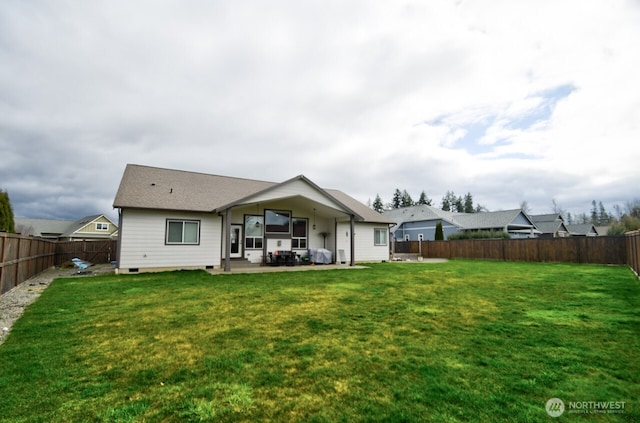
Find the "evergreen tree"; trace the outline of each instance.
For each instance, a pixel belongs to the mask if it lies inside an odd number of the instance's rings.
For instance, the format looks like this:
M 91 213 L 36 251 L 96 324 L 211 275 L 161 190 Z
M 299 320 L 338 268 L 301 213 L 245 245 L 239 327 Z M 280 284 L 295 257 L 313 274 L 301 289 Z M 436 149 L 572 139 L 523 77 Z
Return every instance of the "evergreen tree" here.
M 455 198 L 454 196 L 454 203 L 453 203 L 455 207 L 451 207 L 457 212 L 460 213 L 464 212 L 465 209 L 462 197 L 459 197 Z
M 454 191 L 447 191 L 446 195 L 442 200 L 442 210 L 456 212 L 461 213 L 465 212 L 464 199 L 460 196 L 456 197 Z
M 402 199 L 402 193 L 397 187 L 396 189 L 392 199 L 391 208 L 396 209 L 400 208 L 401 207 Z
M 15 233 L 15 224 L 13 212 L 8 194 L 6 191 L 0 191 L 0 232 Z
M 384 209 L 382 201 L 378 193 L 373 203 L 373 209 L 379 213 L 383 213 Z
M 591 218 L 590 223 L 594 225 L 598 225 L 598 213 L 595 200 L 592 201 Z
M 475 211 L 473 205 L 473 200 L 472 196 L 469 192 L 465 195 L 464 200 L 464 213 L 474 213 Z
M 604 206 L 602 202 L 599 202 L 599 210 L 598 214 L 599 224 L 601 225 L 605 225 L 609 223 L 610 223 L 611 217 L 606 211 Z
M 444 236 L 442 223 L 440 222 L 439 221 L 436 225 L 435 232 L 435 238 L 433 238 L 437 241 L 440 240 L 444 240 Z
M 446 195 L 442 198 L 441 209 L 444 211 L 451 211 L 452 206 L 451 197 L 453 196 L 453 192 L 447 191 Z
M 423 190 L 417 203 L 419 205 L 426 205 L 431 206 L 432 204 L 432 200 L 428 198 L 424 190 Z
M 401 203 L 401 207 L 409 207 L 414 205 L 414 203 L 411 197 L 407 191 L 406 189 L 402 192 Z
M 640 220 L 640 200 L 636 200 L 632 202 L 627 202 L 626 206 L 627 212 L 628 215 L 635 218 L 639 218 Z

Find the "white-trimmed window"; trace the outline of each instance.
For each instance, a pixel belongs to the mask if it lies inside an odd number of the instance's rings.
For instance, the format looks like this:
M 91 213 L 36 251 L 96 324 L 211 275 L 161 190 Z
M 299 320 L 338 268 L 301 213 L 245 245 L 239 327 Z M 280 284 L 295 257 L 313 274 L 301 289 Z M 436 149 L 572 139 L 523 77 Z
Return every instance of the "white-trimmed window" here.
M 97 231 L 109 231 L 109 223 L 100 222 L 96 222 L 95 225 L 96 232 Z
M 387 239 L 388 229 L 384 228 L 374 228 L 374 245 L 387 245 Z
M 245 248 L 250 249 L 263 249 L 263 238 L 264 220 L 263 216 L 253 215 L 245 215 Z
M 166 244 L 191 244 L 189 245 L 199 244 L 200 225 L 200 221 L 194 220 L 176 220 L 168 219 L 166 227 Z
M 293 218 L 292 221 L 293 228 L 292 239 L 292 249 L 307 249 L 308 224 L 308 220 L 304 218 Z

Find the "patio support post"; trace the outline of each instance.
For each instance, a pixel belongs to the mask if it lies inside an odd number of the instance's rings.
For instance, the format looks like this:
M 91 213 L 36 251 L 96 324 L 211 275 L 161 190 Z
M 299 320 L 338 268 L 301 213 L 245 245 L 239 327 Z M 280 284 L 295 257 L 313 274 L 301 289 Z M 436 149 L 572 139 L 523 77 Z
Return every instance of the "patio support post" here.
M 354 266 L 355 262 L 355 227 L 354 214 L 350 215 L 350 231 L 351 235 L 350 242 L 350 266 Z
M 231 208 L 227 208 L 225 218 L 225 258 L 224 271 L 227 272 L 231 270 L 230 265 L 231 240 Z

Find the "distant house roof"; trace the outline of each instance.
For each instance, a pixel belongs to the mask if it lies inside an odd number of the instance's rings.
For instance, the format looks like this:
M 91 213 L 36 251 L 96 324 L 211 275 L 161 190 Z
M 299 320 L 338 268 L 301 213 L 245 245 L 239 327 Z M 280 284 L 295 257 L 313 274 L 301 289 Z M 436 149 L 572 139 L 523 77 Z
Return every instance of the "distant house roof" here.
M 113 204 L 114 208 L 134 208 L 202 212 L 219 212 L 261 194 L 293 181 L 303 181 L 314 188 L 324 196 L 331 199 L 345 209 L 357 216 L 358 220 L 381 223 L 392 224 L 392 220 L 376 212 L 360 202 L 340 191 L 320 188 L 304 176 L 300 175 L 285 182 L 279 183 L 201 173 L 152 167 L 148 166 L 129 164 L 125 170 Z
M 533 223 L 521 209 L 490 212 L 466 213 L 456 213 L 441 210 L 431 206 L 423 205 L 409 207 L 385 211 L 385 215 L 394 220 L 398 226 L 408 222 L 413 222 L 433 220 L 442 220 L 452 224 L 463 230 L 489 230 L 499 228 L 504 228 L 508 226 L 527 228 L 534 227 Z
M 455 219 L 456 213 L 444 211 L 431 206 L 423 205 L 413 206 L 388 210 L 384 210 L 384 215 L 392 220 L 399 226 L 406 222 L 410 222 L 434 220 L 443 220 L 452 224 L 457 225 Z
M 547 234 L 553 234 L 559 231 L 569 232 L 561 221 L 544 221 L 542 222 L 534 222 L 536 226 L 542 233 Z
M 67 220 L 44 219 L 17 217 L 15 218 L 16 230 L 24 235 L 39 237 L 49 239 L 88 238 L 110 238 L 118 227 L 105 215 L 99 214 L 84 217 L 75 221 Z M 92 223 L 99 220 L 105 220 L 111 224 L 114 228 L 104 233 L 91 233 L 91 231 L 81 233 L 80 231 Z
M 550 213 L 552 214 L 530 215 L 531 220 L 535 223 L 546 222 L 553 222 L 559 220 L 564 222 L 564 220 L 561 214 L 555 213 Z
M 513 210 L 498 211 L 492 212 L 467 213 L 456 215 L 456 221 L 459 222 L 463 229 L 490 229 L 504 227 L 510 225 L 533 226 L 533 223 L 524 214 L 521 209 L 515 209 Z M 517 222 L 518 219 L 522 220 L 523 218 L 527 221 Z
M 74 221 L 68 220 L 41 219 L 37 218 L 15 217 L 16 231 L 24 235 L 55 239 L 66 233 L 70 226 L 74 224 Z
M 597 236 L 599 235 L 594 225 L 590 224 L 572 224 L 570 225 L 566 225 L 571 234 L 575 236 Z
M 540 231 L 548 236 L 563 236 L 563 234 L 569 234 L 570 232 L 564 222 L 562 215 L 555 213 L 550 214 L 536 215 L 531 215 L 530 217 Z

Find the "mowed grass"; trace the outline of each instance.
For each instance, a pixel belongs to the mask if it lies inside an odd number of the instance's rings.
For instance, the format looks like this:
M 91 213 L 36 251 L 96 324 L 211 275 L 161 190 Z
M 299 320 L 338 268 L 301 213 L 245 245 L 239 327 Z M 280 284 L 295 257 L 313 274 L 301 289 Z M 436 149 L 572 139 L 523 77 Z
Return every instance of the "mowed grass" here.
M 569 414 L 567 410 L 557 421 L 633 421 L 640 418 L 640 283 L 628 268 L 584 265 L 454 261 L 442 264 L 377 263 L 367 269 L 232 275 L 212 275 L 199 271 L 57 279 L 17 322 L 6 342 L 0 346 L 0 421 L 23 422 L 93 421 L 133 422 L 140 421 L 280 421 L 337 422 L 342 421 L 419 422 L 549 421 L 544 404 L 553 396 L 568 401 L 625 401 L 624 414 Z

